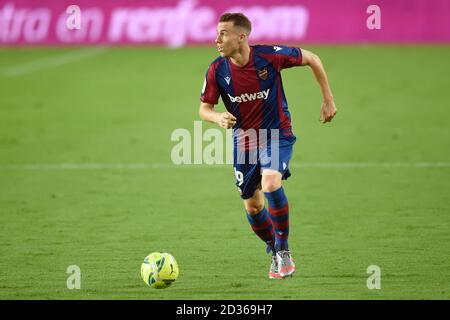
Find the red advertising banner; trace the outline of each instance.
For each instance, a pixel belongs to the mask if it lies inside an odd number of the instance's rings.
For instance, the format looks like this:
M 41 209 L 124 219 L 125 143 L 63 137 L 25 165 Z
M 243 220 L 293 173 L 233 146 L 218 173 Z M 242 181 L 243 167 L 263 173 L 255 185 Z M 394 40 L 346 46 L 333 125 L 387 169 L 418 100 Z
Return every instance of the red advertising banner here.
M 343 0 L 339 1 L 327 0 L 290 0 L 276 1 L 262 0 L 258 1 L 250 0 L 246 1 L 224 0 L 219 2 L 202 0 L 138 0 L 134 1 L 118 0 L 103 1 L 93 0 L 44 0 L 40 1 L 26 0 L 0 0 L 0 45 L 93 45 L 97 44 L 118 45 L 140 44 L 176 46 L 211 43 L 215 40 L 217 20 L 223 12 L 244 12 L 253 23 L 253 30 L 250 38 L 252 42 L 315 43 L 359 43 L 382 42 L 388 43 L 423 42 L 450 42 L 450 0 Z M 77 12 L 68 7 L 75 4 L 79 9 L 79 29 L 73 27 Z

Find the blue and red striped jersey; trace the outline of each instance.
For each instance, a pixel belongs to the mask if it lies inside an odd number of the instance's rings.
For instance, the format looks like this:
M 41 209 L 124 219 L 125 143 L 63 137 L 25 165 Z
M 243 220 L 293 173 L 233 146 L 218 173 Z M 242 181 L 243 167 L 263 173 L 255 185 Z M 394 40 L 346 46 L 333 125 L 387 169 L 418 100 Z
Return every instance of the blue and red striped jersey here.
M 263 45 L 250 46 L 250 59 L 246 66 L 240 67 L 233 64 L 229 58 L 219 57 L 210 64 L 205 79 L 200 99 L 204 103 L 217 104 L 220 95 L 227 110 L 237 118 L 237 122 L 233 129 L 241 129 L 245 130 L 252 129 L 279 129 L 286 136 L 292 135 L 290 114 L 288 110 L 288 106 L 283 87 L 280 71 L 283 69 L 301 65 L 302 61 L 302 53 L 300 48 L 277 45 L 273 46 Z

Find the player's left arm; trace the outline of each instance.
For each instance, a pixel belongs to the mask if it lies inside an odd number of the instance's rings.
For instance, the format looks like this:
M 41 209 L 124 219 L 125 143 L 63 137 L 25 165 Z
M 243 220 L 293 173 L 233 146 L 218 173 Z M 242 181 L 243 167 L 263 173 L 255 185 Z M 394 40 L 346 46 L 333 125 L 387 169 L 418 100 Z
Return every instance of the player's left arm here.
M 310 67 L 316 79 L 320 86 L 323 97 L 323 100 L 320 113 L 320 119 L 323 123 L 330 122 L 336 114 L 337 110 L 335 104 L 333 96 L 328 80 L 326 72 L 320 59 L 317 55 L 305 49 L 301 49 L 302 55 L 302 61 L 301 65 L 304 66 L 306 65 Z

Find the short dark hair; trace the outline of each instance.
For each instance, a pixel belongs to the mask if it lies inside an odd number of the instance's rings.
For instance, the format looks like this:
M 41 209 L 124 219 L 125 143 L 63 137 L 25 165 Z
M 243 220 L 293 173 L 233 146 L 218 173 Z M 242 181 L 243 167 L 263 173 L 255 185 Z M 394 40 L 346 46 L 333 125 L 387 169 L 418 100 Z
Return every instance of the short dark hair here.
M 240 13 L 225 13 L 220 16 L 219 22 L 233 22 L 234 26 L 243 28 L 248 34 L 248 36 L 251 32 L 251 23 L 250 21 L 244 14 Z

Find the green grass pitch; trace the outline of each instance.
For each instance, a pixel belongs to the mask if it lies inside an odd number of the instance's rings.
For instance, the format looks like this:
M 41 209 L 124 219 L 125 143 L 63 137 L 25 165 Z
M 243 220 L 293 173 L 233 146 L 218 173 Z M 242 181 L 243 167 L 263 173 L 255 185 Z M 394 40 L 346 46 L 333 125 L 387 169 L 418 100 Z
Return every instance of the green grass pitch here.
M 284 184 L 290 204 L 290 247 L 298 266 L 295 277 L 280 281 L 268 279 L 269 258 L 262 242 L 251 232 L 238 194 L 235 189 L 232 166 L 171 167 L 171 133 L 177 128 L 193 129 L 193 121 L 198 119 L 199 96 L 206 68 L 217 54 L 213 47 L 174 49 L 138 47 L 112 48 L 78 59 L 75 48 L 2 48 L 0 55 L 0 299 L 450 299 L 450 293 L 450 58 L 450 46 L 304 46 L 320 55 L 325 64 L 338 108 L 338 115 L 330 125 L 318 122 L 321 94 L 308 68 L 294 68 L 283 71 L 283 80 L 297 138 L 292 161 L 293 176 Z M 160 290 L 149 289 L 138 276 L 143 257 L 154 251 L 167 251 L 175 256 L 180 266 L 180 277 L 171 288 Z M 66 284 L 70 264 L 81 268 L 81 290 L 68 290 Z M 370 264 L 381 268 L 381 289 L 369 290 L 366 284 Z M 156 164 L 145 167 L 112 167 L 107 164 Z

